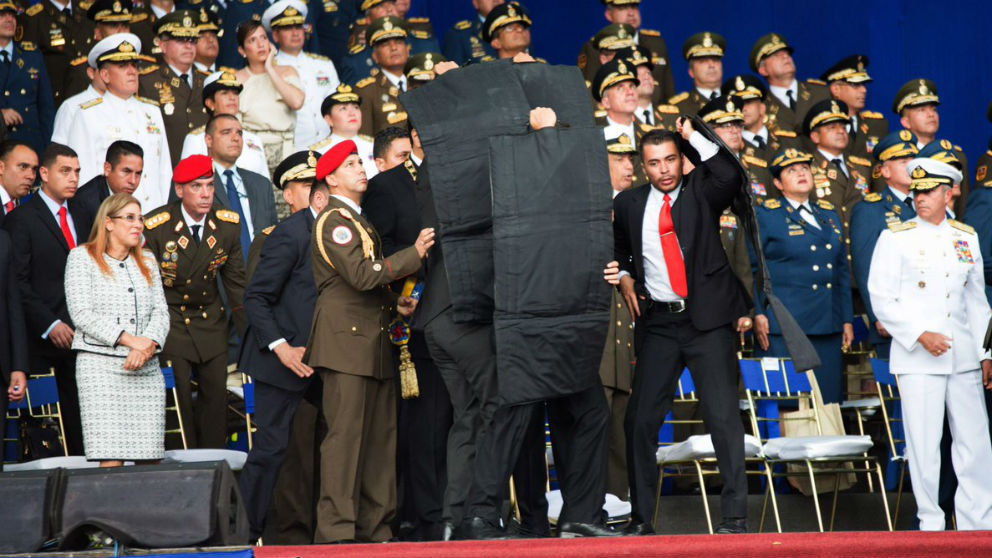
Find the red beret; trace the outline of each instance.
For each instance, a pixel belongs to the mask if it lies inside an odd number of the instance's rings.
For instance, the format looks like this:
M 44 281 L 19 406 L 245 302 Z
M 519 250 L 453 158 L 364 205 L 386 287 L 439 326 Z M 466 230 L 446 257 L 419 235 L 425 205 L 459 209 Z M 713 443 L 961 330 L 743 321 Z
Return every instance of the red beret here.
M 321 156 L 317 163 L 316 170 L 316 180 L 321 181 L 328 175 L 334 172 L 344 161 L 350 155 L 358 152 L 355 142 L 351 140 L 344 140 L 334 146 Z
M 177 184 L 185 184 L 201 178 L 208 178 L 213 176 L 213 168 L 212 159 L 206 155 L 192 155 L 178 162 L 174 170 L 173 181 Z

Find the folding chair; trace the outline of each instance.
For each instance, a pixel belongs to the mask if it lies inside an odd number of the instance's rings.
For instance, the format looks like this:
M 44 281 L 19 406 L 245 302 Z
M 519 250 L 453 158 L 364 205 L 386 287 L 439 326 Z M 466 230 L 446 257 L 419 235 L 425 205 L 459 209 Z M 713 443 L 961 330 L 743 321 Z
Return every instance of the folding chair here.
M 695 477 L 698 481 L 709 533 L 714 534 L 704 478 L 720 474 L 710 434 L 692 435 L 681 441 L 673 441 L 674 431 L 670 425 L 679 424 L 704 424 L 702 419 L 675 419 L 670 411 L 665 418 L 659 437 L 659 447 L 656 454 L 659 471 L 652 525 L 656 525 L 660 507 L 662 484 L 666 477 Z M 691 375 L 687 367 L 682 373 L 677 385 L 673 405 L 691 403 L 698 403 Z M 747 470 L 747 474 L 765 475 L 763 460 L 758 457 L 761 447 L 760 440 L 753 436 L 745 435 L 745 463 L 757 463 L 761 469 Z
M 243 389 L 244 413 L 246 424 L 246 432 L 249 452 L 253 446 L 253 436 L 255 429 L 253 425 L 252 418 L 255 408 L 255 396 L 253 380 L 250 375 L 246 374 L 245 372 L 241 372 L 242 385 Z
M 179 427 L 175 429 L 166 429 L 164 434 L 180 434 L 183 448 L 188 449 L 187 440 L 183 421 L 182 412 L 180 408 L 175 378 L 171 361 L 166 363 L 166 366 L 161 368 L 165 383 L 167 394 L 171 392 L 172 398 L 172 405 L 167 404 L 165 408 L 166 413 L 174 412 Z
M 64 427 L 54 369 L 50 369 L 48 374 L 30 376 L 27 382 L 25 397 L 18 402 L 10 402 L 8 406 L 8 416 L 19 419 L 23 412 L 27 412 L 30 417 L 41 419 L 50 419 L 58 423 L 58 436 L 64 455 L 69 456 L 64 431 Z
M 817 400 L 806 374 L 796 374 L 790 359 L 741 360 L 740 365 L 748 400 L 752 431 L 764 441 L 762 452 L 771 477 L 808 476 L 812 492 L 819 530 L 825 532 L 816 482 L 817 475 L 834 475 L 833 501 L 829 529 L 833 531 L 839 487 L 840 475 L 852 473 L 876 474 L 888 529 L 893 530 L 881 468 L 874 458 L 866 453 L 873 445 L 869 436 L 829 436 L 781 437 L 779 433 L 781 425 L 790 418 L 783 418 L 778 411 L 778 403 L 786 401 L 806 402 L 811 412 L 808 417 L 797 417 L 793 420 L 812 421 L 817 431 L 822 432 Z M 781 524 L 775 492 L 770 481 L 766 490 L 760 525 L 763 526 L 768 499 L 771 499 L 777 528 L 781 533 Z M 767 412 L 758 416 L 759 402 Z M 799 470 L 789 471 L 788 465 L 799 465 Z M 776 471 L 775 465 L 785 465 Z
M 901 402 L 897 377 L 890 373 L 888 360 L 873 358 L 871 364 L 879 400 L 882 401 L 881 410 L 885 427 L 887 444 L 889 451 L 889 465 L 886 472 L 891 474 L 893 466 L 898 466 L 899 470 L 896 503 L 893 518 L 893 523 L 897 520 L 900 507 L 908 461 L 905 451 L 905 438 L 901 415 Z

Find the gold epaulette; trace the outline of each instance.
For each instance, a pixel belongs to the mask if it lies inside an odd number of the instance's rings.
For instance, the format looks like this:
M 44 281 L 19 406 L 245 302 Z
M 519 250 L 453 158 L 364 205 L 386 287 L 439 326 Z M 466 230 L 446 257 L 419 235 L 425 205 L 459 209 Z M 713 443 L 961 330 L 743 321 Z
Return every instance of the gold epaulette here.
M 20 45 L 21 50 L 29 52 L 37 50 L 37 46 L 33 42 L 29 41 L 21 41 L 19 45 Z
M 368 25 L 369 21 L 368 17 L 361 17 L 356 20 L 352 26 L 352 27 L 357 26 L 363 26 Z
M 765 160 L 760 158 L 749 155 L 743 155 L 741 158 L 749 164 L 764 168 L 767 168 L 768 164 Z
M 316 151 L 325 146 L 329 145 L 332 141 L 330 137 L 328 137 L 320 141 L 309 146 L 308 149 L 312 151 Z
M 141 54 L 139 54 L 138 57 L 139 60 L 149 63 L 154 63 L 158 60 L 155 57 L 147 55 Z M 206 73 L 209 75 L 209 72 Z
M 89 101 L 79 104 L 79 108 L 84 110 L 100 104 L 104 101 L 102 97 L 98 97 Z
M 656 110 L 660 113 L 665 114 L 679 114 L 680 110 L 676 106 L 669 104 L 664 104 L 658 106 Z
M 660 32 L 655 30 L 641 28 L 638 31 L 641 35 L 650 36 L 660 37 Z
M 430 38 L 431 34 L 425 30 L 421 30 L 415 29 L 410 31 L 410 35 L 414 38 L 422 40 L 426 40 Z
M 81 65 L 87 63 L 87 59 L 88 60 L 86 56 L 81 56 L 71 61 L 70 64 L 71 66 L 76 67 Z
M 872 119 L 884 119 L 884 116 L 878 112 L 865 110 L 859 113 L 859 117 L 863 118 Z
M 858 165 L 866 167 L 870 167 L 872 163 L 866 159 L 852 155 L 848 155 L 848 161 Z
M 361 89 L 366 87 L 370 85 L 375 82 L 375 78 L 370 76 L 361 80 L 356 83 L 356 88 Z
M 263 229 L 261 232 L 262 234 L 267 236 L 274 230 L 275 226 L 276 225 L 272 225 Z
M 949 225 L 955 228 L 970 234 L 976 234 L 975 229 L 969 225 L 954 219 L 948 219 Z
M 153 99 L 142 97 L 134 94 L 133 98 L 141 102 L 157 107 L 159 107 L 159 103 Z
M 195 71 L 201 75 L 205 77 L 210 77 L 208 76 L 212 74 L 210 71 L 197 68 Z
M 240 223 L 240 217 L 238 213 L 230 210 L 224 209 L 218 209 L 215 213 L 216 217 L 222 221 L 230 223 L 236 224 Z
M 145 220 L 144 227 L 147 230 L 151 230 L 166 222 L 170 219 L 170 215 L 168 211 L 163 211 Z
M 430 21 L 428 17 L 410 17 L 412 18 L 407 18 L 407 21 L 411 23 L 429 23 Z
M 807 83 L 815 85 L 826 86 L 826 82 L 822 80 L 811 78 L 810 78 L 806 80 Z
M 903 222 L 892 222 L 888 224 L 888 230 L 894 232 L 900 232 L 913 229 L 918 225 L 915 221 L 905 221 Z
M 30 7 L 25 11 L 26 15 L 31 16 L 35 16 L 44 9 L 44 3 L 39 2 Z
M 460 30 L 465 30 L 470 28 L 472 23 L 468 20 L 464 20 L 457 22 L 454 26 L 455 29 Z
M 598 110 L 594 112 L 594 118 L 605 118 L 608 114 L 606 110 L 602 109 L 603 110 Z
M 138 23 L 147 19 L 148 19 L 148 13 L 136 13 L 131 15 L 131 24 Z
M 781 207 L 781 202 L 777 199 L 766 199 L 762 205 L 767 209 L 777 209 Z
M 362 44 L 356 44 L 349 49 L 349 54 L 352 55 L 357 54 L 363 51 L 366 47 L 366 45 Z
M 204 126 L 200 126 L 189 131 L 189 134 L 194 135 L 202 134 L 205 133 L 205 124 Z
M 960 146 L 955 144 L 954 146 L 953 144 L 954 149 L 959 152 L 963 152 L 963 150 Z
M 796 138 L 797 136 L 796 132 L 792 131 L 784 130 L 777 130 L 773 133 L 777 136 L 791 138 Z
M 148 66 L 139 71 L 140 76 L 141 75 L 147 75 L 152 73 L 158 70 L 159 66 L 154 64 L 149 66 Z
M 318 54 L 310 52 L 305 52 L 304 54 L 309 58 L 323 61 L 327 61 L 331 60 L 328 57 Z
M 408 115 L 404 110 L 399 112 L 391 113 L 387 116 L 387 122 L 390 124 L 396 124 L 400 122 L 406 121 L 408 119 Z
M 688 98 L 689 94 L 688 92 L 683 92 L 668 99 L 668 104 L 675 105 L 679 103 Z
M 828 201 L 823 199 L 819 199 L 818 201 L 817 199 L 817 204 L 821 209 L 828 210 L 834 210 L 834 205 Z
M 865 202 L 872 203 L 877 202 L 881 200 L 881 195 L 876 192 L 869 193 L 863 198 Z
M 655 127 L 650 125 L 650 124 L 645 123 L 641 122 L 643 123 L 639 123 L 639 128 L 642 132 L 646 133 L 651 131 L 655 129 Z

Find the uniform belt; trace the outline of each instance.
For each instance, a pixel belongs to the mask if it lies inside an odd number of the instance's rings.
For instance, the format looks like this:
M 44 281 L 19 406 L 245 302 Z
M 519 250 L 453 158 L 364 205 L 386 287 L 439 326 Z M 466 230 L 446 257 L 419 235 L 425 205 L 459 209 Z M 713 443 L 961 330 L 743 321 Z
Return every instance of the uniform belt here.
M 647 303 L 647 311 L 654 311 L 666 313 L 680 313 L 686 311 L 686 304 L 684 300 L 676 301 L 661 301 L 649 300 Z

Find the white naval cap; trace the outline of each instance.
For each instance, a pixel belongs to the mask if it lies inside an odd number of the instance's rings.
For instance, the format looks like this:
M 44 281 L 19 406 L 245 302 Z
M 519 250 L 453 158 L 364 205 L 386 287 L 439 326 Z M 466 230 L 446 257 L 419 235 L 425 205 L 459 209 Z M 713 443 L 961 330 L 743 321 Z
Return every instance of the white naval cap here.
M 87 60 L 89 66 L 96 69 L 99 63 L 108 61 L 119 62 L 138 60 L 141 50 L 141 41 L 137 36 L 131 33 L 117 33 L 103 39 L 98 42 L 91 48 Z
M 940 185 L 952 186 L 961 183 L 963 176 L 962 172 L 949 164 L 938 160 L 926 157 L 917 157 L 907 162 L 907 170 L 911 179 L 910 189 L 916 191 L 924 191 L 932 189 Z
M 264 12 L 262 16 L 262 23 L 266 30 L 271 32 L 273 27 L 283 27 L 288 26 L 303 25 L 308 12 L 306 5 L 299 0 L 278 0 L 270 5 Z

